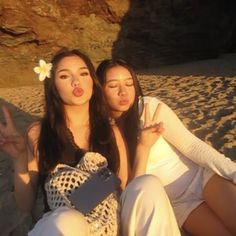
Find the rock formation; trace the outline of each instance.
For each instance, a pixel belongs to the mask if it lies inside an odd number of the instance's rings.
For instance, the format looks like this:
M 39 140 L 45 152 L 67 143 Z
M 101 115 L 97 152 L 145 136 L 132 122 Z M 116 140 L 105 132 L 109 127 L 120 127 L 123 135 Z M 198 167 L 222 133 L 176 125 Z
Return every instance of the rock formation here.
M 80 48 L 90 56 L 95 64 L 107 57 L 116 56 L 122 57 L 128 60 L 137 68 L 155 67 L 164 64 L 172 64 L 192 60 L 217 57 L 221 52 L 235 52 L 236 42 L 236 2 L 232 0 L 225 1 L 221 0 L 149 0 L 145 1 L 133 0 L 123 0 L 119 1 L 111 0 L 41 0 L 33 1 L 1 0 L 0 7 L 0 86 L 12 86 L 33 84 L 38 83 L 32 69 L 41 57 L 49 61 L 53 53 L 63 47 Z

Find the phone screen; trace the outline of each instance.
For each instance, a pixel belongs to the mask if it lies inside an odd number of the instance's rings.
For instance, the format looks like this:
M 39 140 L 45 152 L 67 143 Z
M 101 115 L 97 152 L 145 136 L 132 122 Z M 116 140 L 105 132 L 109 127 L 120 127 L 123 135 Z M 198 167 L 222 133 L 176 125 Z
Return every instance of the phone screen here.
M 119 188 L 121 182 L 119 178 L 107 168 L 105 168 L 100 171 L 96 173 L 92 174 L 92 176 L 84 183 L 72 192 L 69 198 L 71 202 L 75 207 L 77 210 L 84 214 L 88 213 L 92 210 L 110 194 Z

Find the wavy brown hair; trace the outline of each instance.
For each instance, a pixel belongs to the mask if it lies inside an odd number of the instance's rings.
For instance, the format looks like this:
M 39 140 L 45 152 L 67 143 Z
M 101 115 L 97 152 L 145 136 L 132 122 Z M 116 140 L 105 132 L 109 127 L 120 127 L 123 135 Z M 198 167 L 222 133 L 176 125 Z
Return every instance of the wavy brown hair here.
M 78 50 L 61 49 L 53 58 L 52 61 L 51 77 L 44 80 L 45 104 L 45 112 L 41 124 L 41 130 L 38 143 L 39 157 L 39 170 L 42 175 L 47 175 L 60 161 L 65 152 L 66 148 L 68 145 L 68 129 L 66 125 L 66 120 L 64 106 L 55 85 L 55 74 L 58 64 L 64 57 L 77 56 L 83 60 L 87 66 L 93 81 L 93 93 L 89 103 L 90 130 L 89 143 L 89 151 L 98 152 L 107 158 L 109 168 L 116 173 L 119 168 L 119 156 L 113 132 L 108 117 L 108 111 L 106 107 L 101 85 L 97 79 L 94 67 L 87 55 Z

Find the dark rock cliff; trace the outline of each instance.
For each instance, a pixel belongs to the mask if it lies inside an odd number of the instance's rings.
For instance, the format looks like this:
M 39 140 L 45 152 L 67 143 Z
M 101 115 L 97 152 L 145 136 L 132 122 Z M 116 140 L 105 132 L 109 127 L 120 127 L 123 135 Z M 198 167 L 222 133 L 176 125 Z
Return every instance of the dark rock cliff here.
M 223 52 L 235 52 L 236 38 L 236 2 L 232 0 L 148 0 L 144 1 L 136 0 L 129 1 L 101 0 L 41 0 L 33 1 L 1 0 L 0 7 L 0 86 L 32 84 L 36 83 L 32 69 L 40 58 L 49 60 L 54 52 L 63 47 L 80 48 L 90 56 L 96 65 L 102 59 L 113 56 L 119 56 L 128 60 L 138 68 L 152 67 L 164 64 L 170 64 L 199 59 L 216 57 Z

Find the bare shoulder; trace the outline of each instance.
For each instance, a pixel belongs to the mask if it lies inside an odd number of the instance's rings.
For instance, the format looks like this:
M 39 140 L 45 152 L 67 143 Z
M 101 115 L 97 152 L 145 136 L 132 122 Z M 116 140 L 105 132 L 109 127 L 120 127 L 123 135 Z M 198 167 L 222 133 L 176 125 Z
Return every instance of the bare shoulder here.
M 30 149 L 32 153 L 34 153 L 37 147 L 39 137 L 41 128 L 41 122 L 35 122 L 31 124 L 28 128 L 26 134 L 27 142 Z
M 38 122 L 35 122 L 30 125 L 27 130 L 26 134 L 28 138 L 28 139 L 33 140 L 38 139 L 40 132 L 41 128 L 41 124 L 38 120 Z

